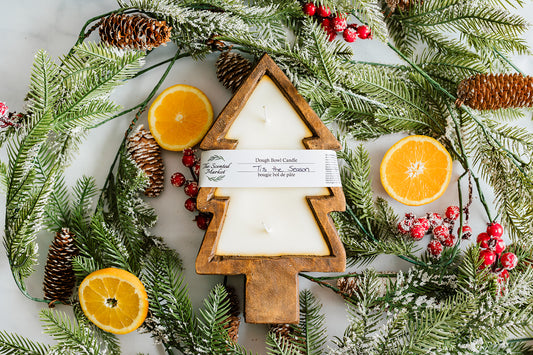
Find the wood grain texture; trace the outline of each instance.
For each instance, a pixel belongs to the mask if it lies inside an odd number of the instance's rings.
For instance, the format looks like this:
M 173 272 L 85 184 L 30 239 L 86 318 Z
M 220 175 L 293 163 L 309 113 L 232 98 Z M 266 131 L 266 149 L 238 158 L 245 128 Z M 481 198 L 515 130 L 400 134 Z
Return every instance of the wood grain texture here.
M 197 206 L 200 211 L 212 213 L 213 217 L 206 232 L 196 260 L 196 271 L 200 274 L 246 275 L 245 304 L 245 321 L 251 323 L 297 323 L 299 319 L 298 288 L 298 273 L 302 271 L 333 272 L 344 272 L 346 260 L 345 252 L 329 213 L 333 211 L 345 211 L 345 198 L 341 187 L 329 187 L 327 195 L 306 197 L 309 206 L 315 218 L 330 251 L 330 255 L 322 256 L 294 255 L 284 256 L 224 256 L 216 255 L 216 248 L 224 222 L 229 202 L 229 197 L 215 196 L 216 188 L 200 188 L 197 200 Z M 204 150 L 221 149 L 235 149 L 238 141 L 226 138 L 227 132 L 244 106 L 260 80 L 266 75 L 274 82 L 312 133 L 312 136 L 302 140 L 303 145 L 308 149 L 340 150 L 341 145 L 303 98 L 285 75 L 269 56 L 264 54 L 251 73 L 227 104 L 201 143 L 200 148 Z

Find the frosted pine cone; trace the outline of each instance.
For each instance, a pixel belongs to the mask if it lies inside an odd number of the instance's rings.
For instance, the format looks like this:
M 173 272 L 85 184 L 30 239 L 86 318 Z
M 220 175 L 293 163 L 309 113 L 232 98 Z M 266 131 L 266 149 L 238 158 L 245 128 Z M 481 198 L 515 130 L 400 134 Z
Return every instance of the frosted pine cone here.
M 238 335 L 240 323 L 240 318 L 239 316 L 240 312 L 239 301 L 234 289 L 232 287 L 226 286 L 226 290 L 228 294 L 229 302 L 230 306 L 229 315 L 226 321 L 227 321 L 224 327 L 228 332 L 228 334 L 231 340 L 236 343 L 238 339 Z
M 349 296 L 353 296 L 357 290 L 358 286 L 357 278 L 353 277 L 342 277 L 337 280 L 337 285 L 338 289 Z
M 459 85 L 457 91 L 457 106 L 465 105 L 471 108 L 479 110 L 494 110 L 502 108 L 510 108 L 533 107 L 533 77 L 520 74 L 478 74 L 469 78 L 463 80 Z
M 164 190 L 164 164 L 161 155 L 161 149 L 149 131 L 145 130 L 141 124 L 134 133 L 128 137 L 127 150 L 140 169 L 149 177 L 149 185 L 144 192 L 146 196 L 152 197 L 156 197 Z
M 237 89 L 252 70 L 252 63 L 241 55 L 237 53 L 227 51 L 221 53 L 216 63 L 217 68 L 216 72 L 218 80 L 227 88 L 235 92 Z
M 72 263 L 73 259 L 79 252 L 74 242 L 73 235 L 67 228 L 63 228 L 59 233 L 58 231 L 49 249 L 44 274 L 44 281 L 43 286 L 45 299 L 53 301 L 59 301 L 64 303 L 68 303 L 70 297 L 75 284 L 75 276 Z
M 386 2 L 392 13 L 393 12 L 398 8 L 400 11 L 405 12 L 409 10 L 411 6 L 413 6 L 416 4 L 420 4 L 423 2 L 420 0 L 386 0 Z
M 172 27 L 168 26 L 165 21 L 160 21 L 140 15 L 113 14 L 102 20 L 99 29 L 100 38 L 103 42 L 116 47 L 143 50 L 148 50 L 165 44 L 170 41 L 171 31 Z

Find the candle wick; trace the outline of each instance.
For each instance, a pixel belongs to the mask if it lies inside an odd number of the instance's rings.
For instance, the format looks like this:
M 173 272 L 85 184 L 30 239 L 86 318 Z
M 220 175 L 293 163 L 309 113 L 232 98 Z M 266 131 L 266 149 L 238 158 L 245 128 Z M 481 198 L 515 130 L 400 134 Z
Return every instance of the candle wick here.
M 261 106 L 263 107 L 264 115 L 264 120 L 265 124 L 270 124 L 270 120 L 268 119 L 267 110 L 265 105 Z
M 267 233 L 271 233 L 272 232 L 272 228 L 267 225 L 264 221 L 260 222 L 262 223 L 264 229 Z

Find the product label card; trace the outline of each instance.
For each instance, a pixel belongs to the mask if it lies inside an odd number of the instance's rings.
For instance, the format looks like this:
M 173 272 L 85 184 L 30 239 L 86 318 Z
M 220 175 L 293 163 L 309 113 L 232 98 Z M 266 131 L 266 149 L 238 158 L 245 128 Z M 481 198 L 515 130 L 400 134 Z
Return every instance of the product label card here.
M 202 152 L 199 182 L 199 187 L 341 187 L 341 182 L 337 160 L 335 151 L 325 150 L 213 150 Z

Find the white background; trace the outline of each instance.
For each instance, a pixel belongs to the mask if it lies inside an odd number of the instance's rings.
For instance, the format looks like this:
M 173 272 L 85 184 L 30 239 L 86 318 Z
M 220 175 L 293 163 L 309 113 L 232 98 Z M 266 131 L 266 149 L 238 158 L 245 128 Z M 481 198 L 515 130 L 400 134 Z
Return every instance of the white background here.
M 54 58 L 65 55 L 75 42 L 79 31 L 86 20 L 116 8 L 116 3 L 111 0 L 72 1 L 64 0 L 20 0 L 16 1 L 2 1 L 2 15 L 0 23 L 0 101 L 5 101 L 13 111 L 23 111 L 33 57 L 38 49 L 44 49 Z M 193 215 L 182 207 L 186 197 L 181 189 L 173 188 L 169 182 L 170 174 L 179 170 L 188 173 L 181 165 L 181 153 L 164 152 L 166 168 L 166 186 L 162 197 L 151 200 L 159 215 L 159 222 L 154 232 L 163 237 L 168 244 L 179 252 L 185 265 L 185 278 L 190 287 L 190 294 L 195 306 L 199 306 L 212 287 L 223 280 L 223 276 L 198 276 L 194 270 L 194 262 L 203 234 L 192 221 Z M 38 314 L 45 304 L 30 301 L 19 292 L 13 281 L 5 253 L 1 252 L 0 260 L 0 329 L 20 334 L 39 341 L 54 343 L 50 336 L 43 334 Z M 118 119 L 92 131 L 76 159 L 67 172 L 68 181 L 72 183 L 83 174 L 94 176 L 101 187 L 109 167 L 132 115 Z M 216 116 L 223 107 L 231 95 L 216 79 L 214 63 L 216 59 L 214 55 L 201 62 L 185 59 L 180 60 L 171 72 L 161 89 L 180 83 L 197 86 L 211 99 Z M 341 298 L 331 292 L 301 279 L 300 288 L 310 288 L 323 304 L 330 337 L 341 336 L 348 323 L 348 314 Z M 143 100 L 163 72 L 163 67 L 129 83 L 117 91 L 113 98 L 124 107 L 128 108 Z M 373 61 L 399 62 L 395 55 L 384 45 L 376 40 L 358 41 L 353 45 L 357 59 Z M 447 192 L 442 198 L 432 204 L 412 209 L 391 201 L 398 214 L 411 211 L 421 215 L 429 211 L 442 213 L 447 205 L 457 204 L 456 181 L 461 169 L 456 169 Z M 380 183 L 377 169 L 384 153 L 400 136 L 382 138 L 366 144 L 371 154 L 373 186 L 376 196 L 386 196 Z M 153 345 L 150 335 L 134 333 L 120 337 L 124 354 L 143 352 L 153 354 L 164 354 L 163 347 Z M 241 324 L 239 342 L 251 350 L 264 354 L 264 337 L 267 326 Z M 30 293 L 37 297 L 42 297 L 42 271 L 48 247 L 53 236 L 44 232 L 39 238 L 40 256 L 38 269 L 28 282 Z M 395 257 L 381 256 L 371 265 L 379 271 L 391 271 L 408 268 L 408 264 Z M 471 216 L 471 225 L 476 235 L 485 227 L 486 218 L 476 199 Z M 175 46 L 170 45 L 156 51 L 149 60 L 154 63 L 172 56 Z M 533 64 L 530 57 L 513 58 L 516 65 L 526 74 L 533 74 Z M 529 4 L 519 12 L 533 23 L 533 5 Z M 243 277 L 230 277 L 230 282 L 242 291 Z M 530 30 L 527 35 L 528 44 L 533 44 L 533 35 Z M 523 123 L 531 127 L 530 114 Z M 3 221 L 5 211 L 0 207 L 0 217 Z M 59 306 L 58 310 L 69 311 L 69 307 Z M 1 151 L 1 157 L 5 162 L 5 152 Z M 4 206 L 3 195 L 0 206 Z

